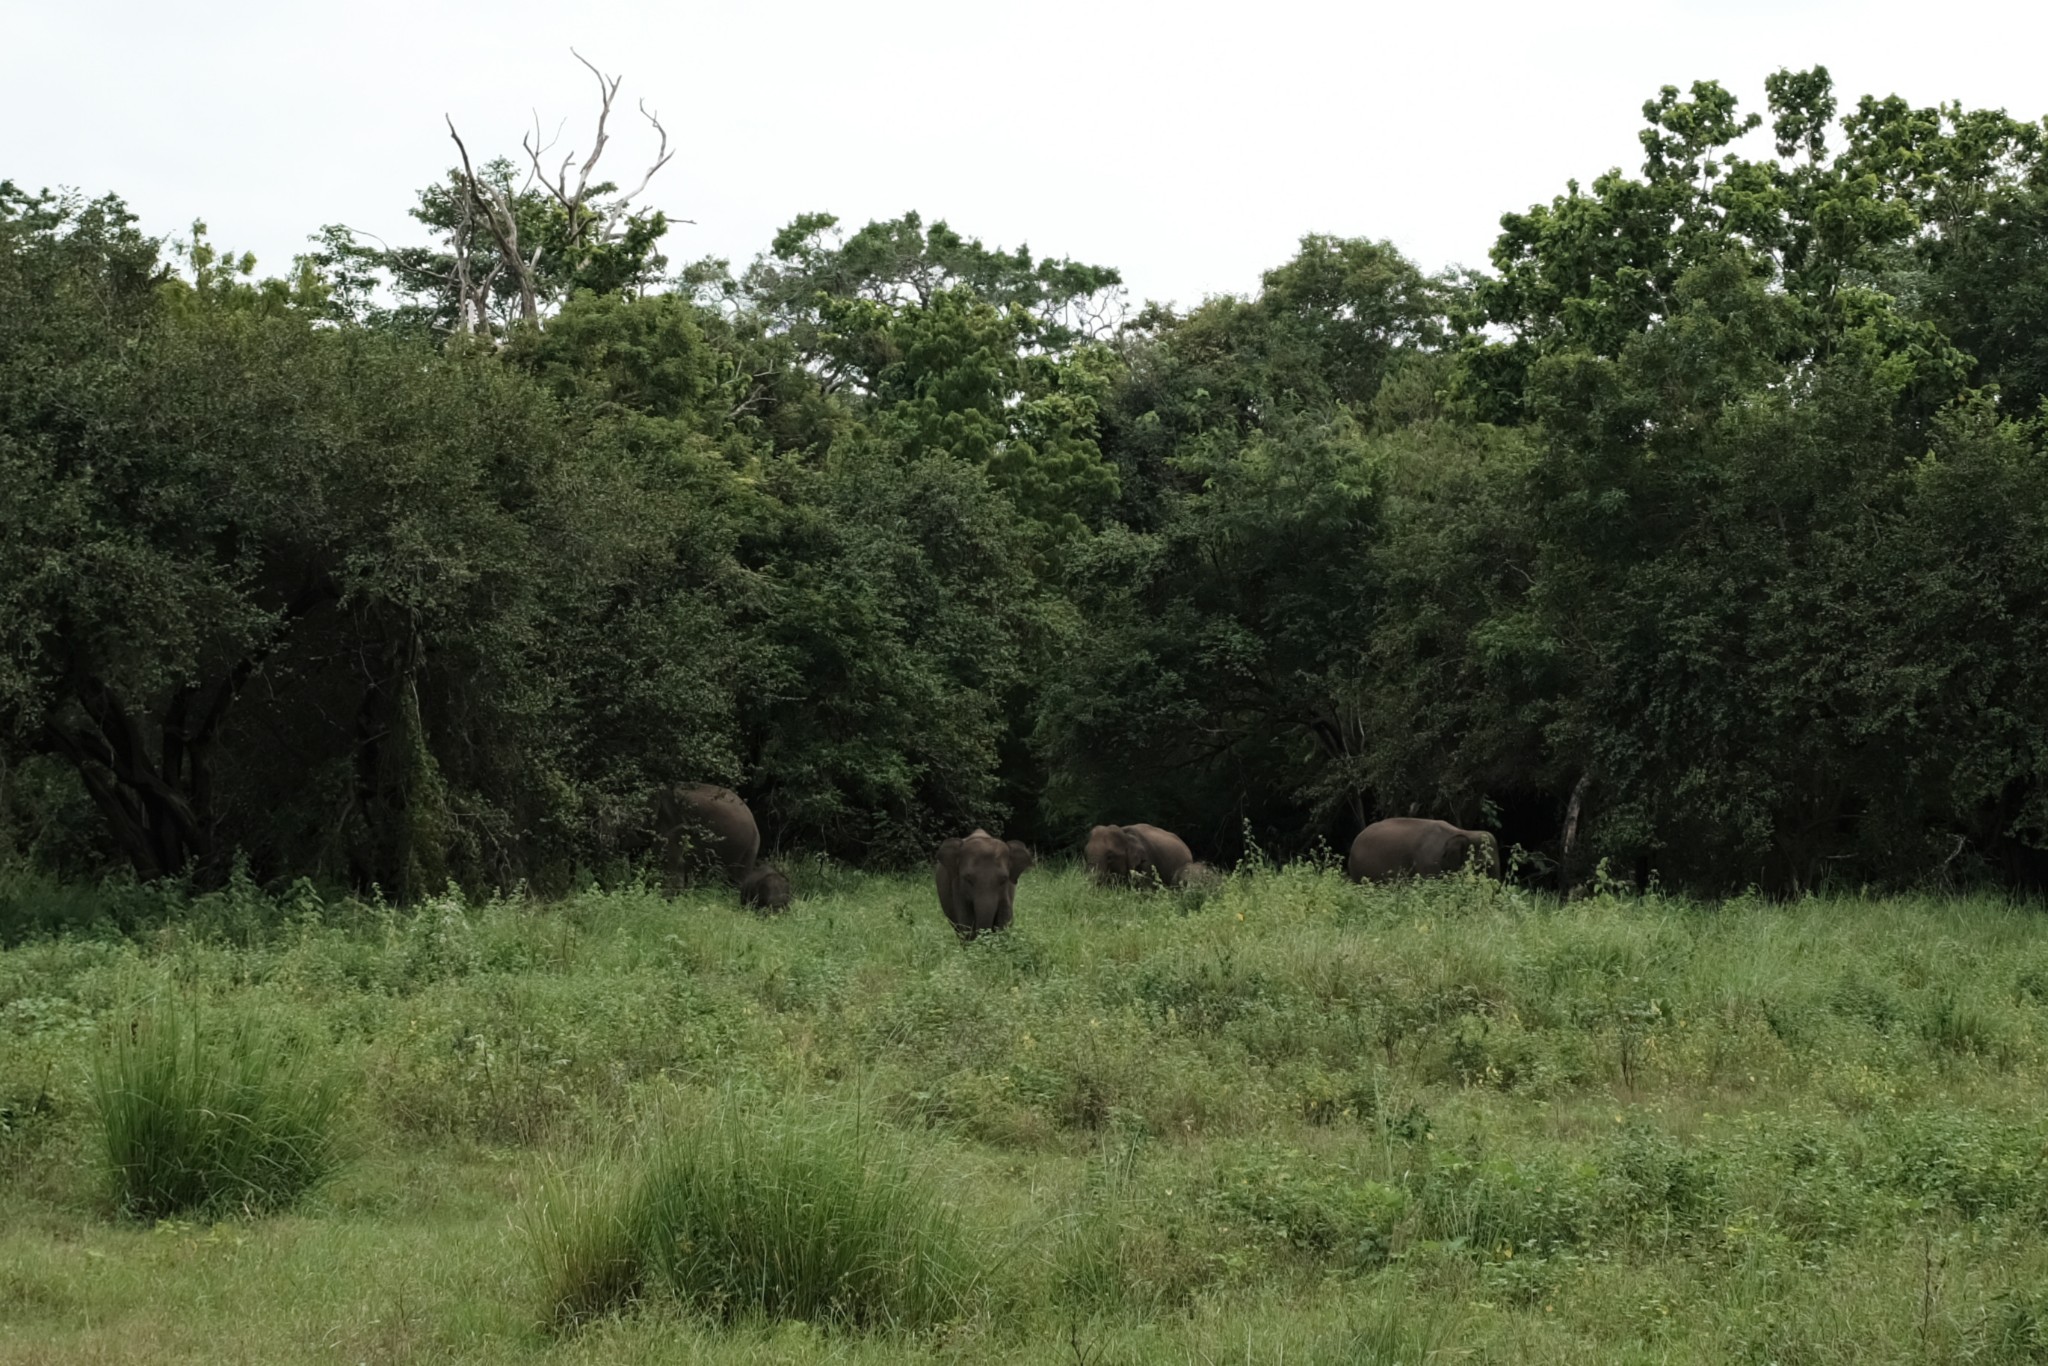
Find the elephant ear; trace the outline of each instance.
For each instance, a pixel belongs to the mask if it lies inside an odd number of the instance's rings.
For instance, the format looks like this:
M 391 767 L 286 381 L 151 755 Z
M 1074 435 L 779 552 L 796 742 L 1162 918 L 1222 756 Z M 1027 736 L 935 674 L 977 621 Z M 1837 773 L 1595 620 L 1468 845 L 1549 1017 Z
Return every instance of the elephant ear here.
M 1498 873 L 1501 867 L 1498 839 L 1492 831 L 1480 831 L 1475 834 L 1475 844 L 1482 852 L 1487 872 Z
M 962 838 L 955 837 L 945 840 L 939 847 L 935 856 L 935 861 L 938 866 L 949 871 L 957 866 L 964 842 Z
M 1024 873 L 1030 871 L 1035 865 L 1035 858 L 1029 847 L 1018 841 L 1012 840 L 1007 842 L 1009 876 L 1012 883 L 1016 882 Z
M 1489 832 L 1460 831 L 1452 840 L 1449 846 L 1450 861 L 1445 871 L 1461 872 L 1483 863 L 1489 872 L 1493 862 L 1492 854 L 1493 846 Z

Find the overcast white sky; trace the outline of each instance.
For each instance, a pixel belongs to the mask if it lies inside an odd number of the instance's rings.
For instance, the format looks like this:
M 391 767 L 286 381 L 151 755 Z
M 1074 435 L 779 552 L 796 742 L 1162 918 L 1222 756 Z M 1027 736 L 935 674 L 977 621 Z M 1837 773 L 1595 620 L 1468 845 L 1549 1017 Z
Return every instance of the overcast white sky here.
M 587 147 L 595 84 L 568 52 L 573 44 L 660 113 L 682 148 L 647 199 L 697 224 L 671 233 L 672 261 L 722 254 L 743 265 L 796 213 L 824 209 L 854 225 L 914 208 L 987 242 L 1121 267 L 1134 295 L 1192 303 L 1208 293 L 1250 291 L 1305 231 L 1389 238 L 1426 267 L 1483 263 L 1499 217 L 1617 164 L 1638 167 L 1639 105 L 1662 85 L 1716 78 L 1761 110 L 1763 76 L 1781 66 L 1829 65 L 1845 107 L 1863 92 L 2048 114 L 2048 2 L 2008 0 L 1956 5 L 1836 0 L 1561 0 L 1557 3 L 1139 4 L 1116 0 L 1040 0 L 1034 3 L 625 3 L 607 0 L 303 4 L 238 0 L 195 7 L 106 0 L 12 0 L 0 28 L 0 178 L 123 194 L 152 231 L 171 231 L 203 216 L 216 240 L 281 273 L 319 224 L 340 221 L 399 240 L 418 238 L 404 211 L 453 157 L 441 116 L 452 113 L 475 154 L 514 153 L 536 109 L 549 129 L 566 116 L 565 146 Z M 619 122 L 606 166 L 636 180 L 653 143 L 637 116 Z

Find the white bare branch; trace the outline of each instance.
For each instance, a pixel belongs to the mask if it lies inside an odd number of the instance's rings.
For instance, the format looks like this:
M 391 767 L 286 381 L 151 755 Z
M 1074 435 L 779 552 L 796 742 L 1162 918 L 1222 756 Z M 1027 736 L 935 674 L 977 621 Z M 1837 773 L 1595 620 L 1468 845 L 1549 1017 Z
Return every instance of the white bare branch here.
M 572 48 L 572 55 L 596 76 L 600 88 L 601 104 L 593 146 L 589 156 L 580 169 L 577 190 L 573 200 L 579 207 L 588 188 L 591 173 L 597 164 L 608 141 L 607 125 L 613 102 L 623 77 L 607 77 L 596 67 Z
M 368 238 L 376 242 L 388 254 L 393 250 L 385 239 L 378 235 L 365 230 L 356 229 L 345 224 L 340 224 L 339 227 L 353 238 L 360 237 Z
M 622 210 L 634 199 L 646 190 L 652 179 L 672 158 L 675 153 L 669 147 L 665 128 L 655 113 L 648 110 L 643 99 L 639 103 L 640 112 L 646 117 L 659 136 L 659 145 L 656 158 L 637 187 L 617 201 L 617 207 Z
M 541 159 L 558 138 L 542 145 L 537 119 L 534 132 L 521 140 L 529 161 L 541 183 L 570 216 L 570 241 L 580 245 L 595 226 L 600 240 L 616 240 L 624 234 L 623 222 L 629 205 L 647 189 L 654 177 L 674 156 L 664 125 L 642 100 L 637 107 L 658 134 L 659 143 L 655 158 L 635 189 L 613 201 L 601 212 L 588 211 L 586 202 L 599 160 L 609 142 L 609 120 L 623 76 L 608 76 L 572 48 L 572 53 L 598 80 L 600 108 L 595 138 L 590 152 L 577 171 L 573 190 L 569 178 L 576 154 L 571 150 L 551 176 Z

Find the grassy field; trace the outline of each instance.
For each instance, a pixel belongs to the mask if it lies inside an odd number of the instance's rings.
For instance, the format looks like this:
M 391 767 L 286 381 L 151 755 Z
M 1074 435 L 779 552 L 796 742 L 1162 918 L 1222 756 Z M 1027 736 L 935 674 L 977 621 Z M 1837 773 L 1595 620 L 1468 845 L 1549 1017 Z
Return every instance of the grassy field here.
M 126 920 L 126 935 L 80 929 L 0 951 L 0 1362 L 201 1361 L 1147 1362 L 2048 1361 L 2048 920 L 1993 899 L 1816 899 L 1786 906 L 1604 896 L 1567 905 L 1477 881 L 1369 890 L 1308 867 L 1242 874 L 1200 897 L 1101 892 L 1057 866 L 1025 878 L 1012 935 L 960 948 L 926 880 L 798 869 L 798 905 L 776 921 L 739 914 L 727 893 L 594 892 L 559 902 L 437 900 L 408 911 L 235 888 L 155 916 L 134 892 L 71 893 L 0 880 L 0 912 Z M 203 1149 L 230 1172 L 260 1164 L 264 1181 L 198 1187 L 172 1215 L 145 1198 L 169 1179 L 135 1163 Z M 193 1099 L 144 1116 L 130 1102 L 151 1086 Z

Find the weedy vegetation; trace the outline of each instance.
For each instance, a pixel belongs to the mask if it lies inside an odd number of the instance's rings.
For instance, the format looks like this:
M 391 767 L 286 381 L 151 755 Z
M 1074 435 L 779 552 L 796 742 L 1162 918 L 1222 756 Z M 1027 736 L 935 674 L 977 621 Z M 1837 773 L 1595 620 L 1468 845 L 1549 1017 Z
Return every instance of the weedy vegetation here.
M 1474 879 L 1375 889 L 1308 865 L 1248 870 L 1197 897 L 1101 891 L 1058 865 L 1026 879 L 1015 932 L 961 948 L 919 879 L 810 870 L 791 913 L 769 921 L 734 911 L 728 894 L 594 888 L 560 899 L 437 897 L 413 909 L 238 886 L 196 899 L 117 888 L 127 925 L 30 939 L 0 954 L 0 1359 L 695 1361 L 2036 1361 L 2048 1336 L 2048 1124 L 2037 1104 L 2048 1054 L 2048 932 L 2035 911 L 1991 896 L 1699 901 L 1610 890 L 1569 903 Z M 44 884 L 22 874 L 6 884 L 11 913 Z

